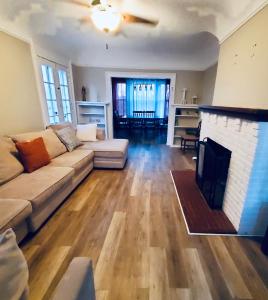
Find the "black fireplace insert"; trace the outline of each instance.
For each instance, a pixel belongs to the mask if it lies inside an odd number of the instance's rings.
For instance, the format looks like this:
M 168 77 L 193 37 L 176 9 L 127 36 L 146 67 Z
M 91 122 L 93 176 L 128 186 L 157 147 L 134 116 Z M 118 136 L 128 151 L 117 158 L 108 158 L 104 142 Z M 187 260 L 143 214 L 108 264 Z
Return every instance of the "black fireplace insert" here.
M 198 185 L 210 208 L 215 209 L 222 209 L 223 200 L 224 196 L 228 173 L 229 166 L 231 157 L 231 151 L 209 138 L 205 138 L 204 140 L 199 142 L 196 170 L 196 181 Z

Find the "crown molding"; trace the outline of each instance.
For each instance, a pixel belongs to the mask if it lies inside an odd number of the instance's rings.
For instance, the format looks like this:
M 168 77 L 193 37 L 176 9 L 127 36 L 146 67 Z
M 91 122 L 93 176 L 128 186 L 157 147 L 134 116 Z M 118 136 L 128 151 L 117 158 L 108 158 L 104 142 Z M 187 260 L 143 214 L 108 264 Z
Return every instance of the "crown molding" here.
M 250 14 L 247 17 L 247 18 L 242 21 L 236 26 L 235 27 L 230 33 L 226 34 L 223 38 L 219 39 L 219 43 L 220 45 L 226 40 L 230 37 L 244 25 L 252 18 L 263 9 L 268 5 L 268 0 L 267 0 L 262 4 Z

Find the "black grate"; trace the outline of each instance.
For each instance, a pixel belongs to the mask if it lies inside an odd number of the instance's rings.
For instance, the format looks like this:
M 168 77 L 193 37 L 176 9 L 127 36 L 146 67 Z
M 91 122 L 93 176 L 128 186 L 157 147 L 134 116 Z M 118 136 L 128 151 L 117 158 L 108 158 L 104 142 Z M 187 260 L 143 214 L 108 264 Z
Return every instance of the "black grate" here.
M 196 173 L 196 181 L 201 191 L 207 202 L 212 209 L 222 209 L 223 202 L 229 167 L 231 155 L 231 151 L 209 138 L 207 138 L 199 142 L 197 162 Z

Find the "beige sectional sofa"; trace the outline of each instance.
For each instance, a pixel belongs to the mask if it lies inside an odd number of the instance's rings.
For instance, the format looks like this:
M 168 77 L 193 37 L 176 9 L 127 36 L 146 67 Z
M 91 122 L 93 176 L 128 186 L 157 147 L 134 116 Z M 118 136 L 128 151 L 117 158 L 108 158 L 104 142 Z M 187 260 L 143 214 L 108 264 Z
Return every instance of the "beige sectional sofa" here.
M 127 159 L 128 145 L 128 140 L 102 140 L 95 142 L 88 142 L 77 148 L 71 152 L 67 152 L 67 150 L 59 155 L 52 158 L 50 164 L 31 173 L 21 173 L 16 177 L 0 186 L 0 234 L 7 228 L 13 228 L 17 236 L 18 241 L 22 240 L 28 232 L 35 232 L 65 199 L 91 171 L 93 167 L 110 168 L 123 168 Z M 102 136 L 102 132 L 98 132 L 98 137 Z M 64 124 L 63 126 L 70 126 L 70 124 Z M 53 151 L 53 147 L 49 150 Z M 13 144 L 12 148 L 15 148 Z
M 24 200 L 12 199 L 0 199 L 0 231 L 2 232 L 11 227 L 16 232 L 17 240 L 21 241 L 23 237 L 25 237 L 28 232 L 28 225 L 26 219 L 31 215 L 32 211 L 32 207 L 29 201 Z

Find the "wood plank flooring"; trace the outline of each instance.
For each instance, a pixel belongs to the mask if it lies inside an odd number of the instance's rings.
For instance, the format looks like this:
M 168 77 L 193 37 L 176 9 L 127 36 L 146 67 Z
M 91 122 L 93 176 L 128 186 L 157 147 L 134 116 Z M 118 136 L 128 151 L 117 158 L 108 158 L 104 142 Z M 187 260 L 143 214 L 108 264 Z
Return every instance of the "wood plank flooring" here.
M 94 170 L 46 223 L 37 234 L 23 243 L 22 248 L 30 267 L 30 299 L 49 299 L 73 257 L 84 256 L 93 258 L 95 282 L 98 300 L 142 299 L 159 300 L 216 299 L 220 300 L 229 299 L 268 299 L 268 258 L 261 253 L 259 243 L 251 239 L 236 237 L 188 236 L 170 175 L 170 169 L 181 170 L 193 166 L 190 154 L 183 155 L 179 150 L 162 145 L 144 145 L 134 144 L 130 146 L 129 160 L 124 170 Z

